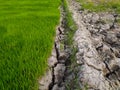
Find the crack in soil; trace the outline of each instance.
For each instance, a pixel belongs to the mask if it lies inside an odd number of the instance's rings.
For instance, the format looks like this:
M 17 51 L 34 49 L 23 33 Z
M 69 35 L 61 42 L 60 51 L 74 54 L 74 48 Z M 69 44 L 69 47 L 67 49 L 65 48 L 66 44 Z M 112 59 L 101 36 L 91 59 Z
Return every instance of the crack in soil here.
M 83 89 L 94 90 L 119 90 L 120 88 L 120 27 L 117 23 L 117 19 L 120 15 L 109 13 L 101 13 L 89 12 L 85 10 L 82 10 L 80 4 L 78 3 L 74 0 L 66 0 L 69 10 L 72 14 L 73 19 L 75 22 L 78 28 L 74 35 L 74 45 L 77 49 L 76 53 L 72 51 L 73 47 L 69 47 L 65 42 L 67 33 L 69 33 L 69 30 L 66 34 L 65 32 L 66 22 L 65 20 L 66 16 L 66 12 L 65 12 L 63 7 L 61 7 L 61 17 L 60 24 L 57 29 L 55 43 L 53 49 L 52 54 L 48 62 L 49 62 L 50 70 L 51 74 L 49 74 L 44 78 L 48 77 L 46 81 L 46 79 L 41 83 L 40 81 L 40 85 L 41 85 L 39 90 L 74 90 L 78 89 L 85 90 Z M 75 60 L 74 61 L 70 61 L 71 57 L 70 58 L 72 52 L 72 54 L 74 53 Z M 70 49 L 71 53 L 69 51 Z M 44 81 L 45 84 L 43 84 Z
M 68 0 L 69 8 L 73 15 L 74 20 L 78 26 L 78 30 L 76 32 L 75 37 L 74 37 L 79 51 L 78 52 L 77 58 L 81 63 L 81 58 L 80 54 L 83 53 L 85 54 L 82 57 L 85 63 L 81 65 L 82 69 L 80 70 L 79 71 L 79 78 L 78 78 L 82 84 L 81 88 L 84 89 L 85 84 L 89 85 L 86 87 L 89 89 L 91 89 L 92 88 L 102 90 L 115 90 L 119 89 L 120 85 L 119 79 L 120 77 L 120 57 L 119 59 L 120 51 L 120 42 L 119 35 L 117 35 L 120 31 L 120 27 L 117 23 L 117 17 L 120 15 L 109 13 L 101 13 L 89 12 L 85 10 L 84 11 L 80 9 L 82 7 L 74 0 Z M 74 90 L 76 88 L 72 89 Z

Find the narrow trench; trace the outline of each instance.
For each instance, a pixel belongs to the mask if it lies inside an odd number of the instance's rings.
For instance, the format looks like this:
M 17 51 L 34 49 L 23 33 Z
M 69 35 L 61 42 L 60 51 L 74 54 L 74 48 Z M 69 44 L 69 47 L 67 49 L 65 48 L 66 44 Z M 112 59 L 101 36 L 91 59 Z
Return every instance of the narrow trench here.
M 57 64 L 56 62 L 52 68 L 52 81 L 49 86 L 49 90 L 59 90 L 57 89 L 61 90 L 61 88 L 65 88 L 65 75 L 60 76 L 58 74 L 58 76 L 54 74 L 56 73 L 60 74 L 61 71 L 63 75 L 64 74 L 65 74 L 66 70 L 66 66 L 68 62 L 69 54 L 66 50 L 68 48 L 66 48 L 67 46 L 65 42 L 66 41 L 66 37 L 67 35 L 65 29 L 66 31 L 66 25 L 65 27 L 66 23 L 66 14 L 67 12 L 65 10 L 65 6 L 64 4 L 65 0 L 61 0 L 62 4 L 60 10 L 61 8 L 60 12 L 61 10 L 61 19 L 60 24 L 57 29 L 58 35 L 57 33 L 56 39 L 54 44 L 55 52 L 56 50 L 56 54 Z M 59 67 L 57 71 L 56 70 L 56 69 L 58 65 L 62 65 L 65 67 Z M 56 84 L 58 87 L 56 89 L 54 88 L 55 86 Z M 60 80 L 56 82 L 56 79 Z M 63 45 L 62 49 L 61 46 L 61 45 Z M 62 69 L 65 68 L 64 70 Z
M 70 60 L 74 58 L 72 57 L 75 57 L 76 52 L 75 47 L 72 47 L 74 46 L 70 44 L 73 44 L 73 41 L 69 39 L 71 39 L 73 39 L 73 36 L 75 32 L 76 27 L 72 28 L 70 28 L 69 24 L 68 26 L 69 20 L 68 18 L 72 18 L 72 17 L 68 10 L 67 11 L 68 7 L 65 5 L 67 5 L 66 0 L 60 0 L 62 1 L 61 10 L 61 19 L 59 27 L 57 29 L 57 33 L 58 31 L 57 37 L 55 41 L 54 47 L 57 55 L 56 54 L 57 61 L 52 68 L 52 81 L 50 85 L 49 86 L 49 90 L 69 90 L 65 87 L 70 87 L 72 86 L 68 85 L 68 83 L 72 83 L 70 81 L 73 81 L 73 80 L 76 77 L 73 77 L 71 78 L 72 80 L 69 81 L 68 82 L 68 79 L 66 78 L 72 74 L 68 75 L 68 72 L 71 70 L 69 69 L 76 67 L 74 66 L 76 65 L 72 66 L 73 62 Z M 69 37 L 69 35 L 72 35 L 72 37 L 70 38 Z M 61 45 L 63 46 L 61 49 Z M 57 67 L 58 69 L 58 70 L 56 69 Z M 60 67 L 57 66 L 62 66 Z M 61 38 L 62 37 L 64 38 Z M 60 75 L 57 75 L 58 74 Z

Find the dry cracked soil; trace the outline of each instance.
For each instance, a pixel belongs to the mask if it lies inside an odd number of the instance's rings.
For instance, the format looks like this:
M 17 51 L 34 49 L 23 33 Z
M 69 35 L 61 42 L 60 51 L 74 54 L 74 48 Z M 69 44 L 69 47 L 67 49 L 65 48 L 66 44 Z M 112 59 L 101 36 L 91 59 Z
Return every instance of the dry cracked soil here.
M 81 6 L 74 0 L 66 0 L 68 7 L 69 11 L 72 13 L 72 17 L 74 21 L 77 26 L 77 30 L 74 34 L 73 40 L 74 38 L 73 45 L 78 50 L 75 52 L 75 56 L 74 65 L 73 63 L 68 60 L 70 60 L 70 56 L 73 52 L 72 49 L 73 47 L 68 46 L 70 45 L 65 44 L 66 36 L 69 31 L 66 34 L 66 26 L 65 28 L 66 23 L 65 19 L 66 15 L 66 13 L 62 7 L 61 8 L 61 16 L 60 23 L 56 30 L 56 36 L 55 41 L 51 55 L 51 56 L 48 61 L 49 66 L 50 68 L 44 77 L 39 81 L 40 85 L 40 86 L 39 90 L 120 90 L 120 24 L 117 23 L 117 21 L 120 17 L 120 15 L 115 13 L 107 13 L 109 12 L 100 13 L 90 12 L 86 10 L 81 9 Z

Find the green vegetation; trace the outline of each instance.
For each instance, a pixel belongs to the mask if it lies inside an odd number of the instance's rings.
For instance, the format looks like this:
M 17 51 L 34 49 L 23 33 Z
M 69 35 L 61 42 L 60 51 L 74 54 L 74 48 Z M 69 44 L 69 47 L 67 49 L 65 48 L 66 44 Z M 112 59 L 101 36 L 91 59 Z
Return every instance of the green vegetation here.
M 69 68 L 74 74 L 75 75 L 72 80 L 66 83 L 66 90 L 75 90 L 73 89 L 77 90 L 81 90 L 78 84 L 78 76 L 77 75 L 78 71 L 75 69 L 78 65 L 76 62 L 76 57 L 75 57 L 77 52 L 77 48 L 74 46 L 73 42 L 74 42 L 73 38 L 75 33 L 77 29 L 77 25 L 75 23 L 73 19 L 72 14 L 68 9 L 68 4 L 67 6 L 66 0 L 63 0 L 63 6 L 66 13 L 65 15 L 66 15 L 65 19 L 66 23 L 65 31 L 67 32 L 65 32 L 67 35 L 66 39 L 65 44 L 69 46 L 69 49 L 71 49 L 71 53 L 72 52 L 69 58 L 69 65 L 68 63 L 67 68 Z
M 120 13 L 120 0 L 76 0 L 80 2 L 83 8 L 93 11 L 97 12 L 104 11 L 110 11 Z
M 73 45 L 73 38 L 74 34 L 77 29 L 77 27 L 72 17 L 72 13 L 68 10 L 67 4 L 65 0 L 63 0 L 63 7 L 66 13 L 65 19 L 66 23 L 66 27 L 64 28 L 67 30 L 65 30 L 67 34 L 67 38 L 65 42 L 67 46 L 67 43 L 69 45 Z M 70 33 L 67 33 L 68 32 Z
M 51 52 L 52 47 L 55 34 L 55 28 L 58 23 L 60 15 L 59 12 L 58 7 L 60 4 L 60 0 L 0 0 L 0 90 L 38 90 L 38 80 L 44 73 L 47 68 L 47 65 L 46 61 Z

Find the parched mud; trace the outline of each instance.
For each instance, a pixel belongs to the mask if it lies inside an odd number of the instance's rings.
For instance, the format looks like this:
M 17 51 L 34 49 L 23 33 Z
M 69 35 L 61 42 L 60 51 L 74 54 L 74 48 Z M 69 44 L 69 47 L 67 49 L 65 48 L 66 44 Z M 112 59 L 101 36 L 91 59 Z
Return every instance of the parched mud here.
M 66 43 L 66 37 L 69 32 L 68 30 L 66 34 L 66 13 L 63 7 L 61 7 L 61 15 L 60 24 L 57 28 L 56 33 L 56 37 L 53 49 L 51 56 L 48 61 L 49 66 L 50 68 L 46 75 L 40 81 L 40 86 L 39 90 L 120 90 L 120 24 L 117 23 L 118 18 L 120 18 L 120 15 L 113 13 L 107 13 L 109 12 L 103 13 L 99 13 L 91 12 L 81 9 L 81 6 L 74 0 L 66 0 L 68 5 L 69 10 L 72 14 L 73 19 L 78 28 L 75 33 L 73 38 L 74 38 L 73 46 L 77 49 L 76 52 L 73 52 L 73 47 L 68 46 Z M 73 57 L 75 58 L 70 58 Z
M 82 90 L 86 88 L 89 90 L 120 90 L 120 26 L 117 22 L 117 18 L 119 18 L 119 15 L 115 14 L 107 13 L 89 13 L 91 12 L 81 10 L 81 6 L 74 0 L 68 0 L 69 8 L 73 15 L 74 20 L 78 26 L 78 30 L 76 31 L 74 39 L 78 48 L 78 51 L 76 55 L 77 61 L 80 65 L 81 67 L 79 68 L 78 77 L 80 85 L 80 87 Z

